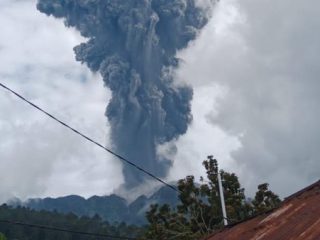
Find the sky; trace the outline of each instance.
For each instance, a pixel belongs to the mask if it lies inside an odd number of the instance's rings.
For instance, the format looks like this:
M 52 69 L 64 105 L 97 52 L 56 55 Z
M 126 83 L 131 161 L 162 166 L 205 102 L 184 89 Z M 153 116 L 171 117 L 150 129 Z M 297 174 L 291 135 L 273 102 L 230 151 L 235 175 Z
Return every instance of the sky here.
M 317 78 L 320 74 L 320 40 L 318 11 L 320 2 L 313 0 L 307 2 L 287 0 L 278 1 L 262 0 L 221 0 L 213 10 L 212 18 L 196 39 L 177 55 L 183 62 L 175 74 L 176 82 L 184 81 L 194 87 L 194 98 L 192 103 L 193 121 L 187 133 L 174 142 L 159 146 L 159 153 L 171 157 L 174 162 L 166 180 L 171 181 L 191 174 L 197 177 L 204 174 L 201 162 L 209 155 L 213 155 L 218 159 L 220 167 L 236 173 L 247 191 L 247 195 L 253 195 L 258 183 L 269 182 L 272 190 L 284 197 L 319 179 L 320 171 L 319 151 L 320 133 L 318 122 L 320 116 L 319 99 L 320 82 Z M 111 93 L 104 87 L 100 76 L 92 73 L 83 65 L 75 61 L 72 48 L 85 40 L 75 30 L 66 28 L 62 21 L 43 15 L 35 9 L 36 0 L 0 0 L 0 81 L 58 117 L 106 146 L 112 146 L 108 139 L 109 127 L 104 113 Z M 77 194 L 85 196 L 109 194 L 117 190 L 123 182 L 120 162 L 105 152 L 75 135 L 0 88 L 0 202 L 5 201 L 13 197 L 25 198 Z M 172 147 L 177 145 L 177 154 L 172 156 Z

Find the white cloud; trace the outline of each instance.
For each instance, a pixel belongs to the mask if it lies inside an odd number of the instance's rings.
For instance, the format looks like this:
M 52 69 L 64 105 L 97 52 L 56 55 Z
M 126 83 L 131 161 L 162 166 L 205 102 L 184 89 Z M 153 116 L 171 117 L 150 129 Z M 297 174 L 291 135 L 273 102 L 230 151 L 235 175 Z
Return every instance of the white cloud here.
M 62 21 L 47 17 L 36 10 L 34 1 L 23 1 L 1 0 L 0 17 L 1 36 L 0 41 L 0 81 L 14 89 L 29 99 L 103 144 L 108 144 L 107 137 L 109 129 L 104 113 L 109 94 L 105 89 L 100 78 L 90 73 L 86 66 L 81 66 L 74 58 L 73 47 L 84 40 L 75 30 L 65 28 Z M 35 196 L 54 196 L 70 194 L 80 194 L 86 196 L 109 193 L 123 182 L 120 163 L 112 158 L 105 152 L 75 135 L 50 119 L 19 100 L 11 94 L 0 90 L 0 162 L 1 166 L 0 183 L 0 200 L 4 201 L 13 196 L 24 198 Z
M 187 133 L 174 142 L 177 148 L 177 153 L 173 154 L 169 151 L 173 147 L 171 142 L 160 147 L 159 151 L 168 157 L 174 158 L 174 162 L 173 167 L 170 171 L 168 178 L 170 180 L 175 180 L 183 178 L 187 175 L 194 175 L 198 180 L 200 176 L 205 176 L 204 166 L 203 168 L 202 163 L 209 155 L 214 155 L 219 161 L 221 167 L 232 171 L 233 160 L 230 155 L 230 152 L 239 148 L 240 144 L 236 137 L 230 137 L 218 127 L 212 125 L 210 121 L 209 115 L 215 107 L 215 102 L 224 95 L 224 90 L 215 85 L 209 85 L 195 88 L 194 99 L 192 104 L 193 120 L 191 125 L 190 125 Z M 185 80 L 193 80 L 188 78 Z
M 230 170 L 238 173 L 251 194 L 258 183 L 266 181 L 271 183 L 271 187 L 283 196 L 287 195 L 305 186 L 318 179 L 320 174 L 319 148 L 320 136 L 318 121 L 320 115 L 319 100 L 320 82 L 318 78 L 320 74 L 320 45 L 320 35 L 317 30 L 320 26 L 320 22 L 317 10 L 320 6 L 318 1 L 311 1 L 307 3 L 302 1 L 284 1 L 227 0 L 219 2 L 212 19 L 200 36 L 189 48 L 181 52 L 180 57 L 184 59 L 185 63 L 178 73 L 179 78 L 187 78 L 197 88 L 216 84 L 225 90 L 224 96 L 217 99 L 215 108 L 210 117 L 212 125 L 221 129 L 231 137 L 237 137 L 240 142 L 241 147 L 231 153 L 235 163 Z M 198 137 L 203 134 L 199 130 Z

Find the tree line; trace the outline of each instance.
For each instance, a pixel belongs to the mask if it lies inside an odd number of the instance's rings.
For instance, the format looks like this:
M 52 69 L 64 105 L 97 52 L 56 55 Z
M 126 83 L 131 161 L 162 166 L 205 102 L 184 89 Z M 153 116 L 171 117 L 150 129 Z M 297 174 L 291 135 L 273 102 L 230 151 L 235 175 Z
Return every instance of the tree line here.
M 267 183 L 259 184 L 254 199 L 250 200 L 245 195 L 244 188 L 242 187 L 236 174 L 227 172 L 223 170 L 218 170 L 218 161 L 211 156 L 202 162 L 206 172 L 206 177 L 200 177 L 199 182 L 195 181 L 194 176 L 188 176 L 178 181 L 177 186 L 179 193 L 179 202 L 177 206 L 171 206 L 168 204 L 161 205 L 157 204 L 151 205 L 149 211 L 145 212 L 148 223 L 146 226 L 127 225 L 126 223 L 111 223 L 104 221 L 97 215 L 90 217 L 83 216 L 79 217 L 72 213 L 66 214 L 62 214 L 55 211 L 51 212 L 47 211 L 37 211 L 22 207 L 13 208 L 6 205 L 0 206 L 0 219 L 25 222 L 34 224 L 45 225 L 69 229 L 74 231 L 89 232 L 116 236 L 135 237 L 139 239 L 148 239 L 161 240 L 165 239 L 188 240 L 200 239 L 222 228 L 223 226 L 223 218 L 220 197 L 218 179 L 218 173 L 220 173 L 223 180 L 222 183 L 227 215 L 229 223 L 235 223 L 252 217 L 274 208 L 278 207 L 281 202 L 280 198 L 270 190 Z M 1 223 L 0 226 L 0 240 L 12 239 L 31 240 L 57 240 L 72 240 L 97 239 L 96 237 L 82 236 L 78 234 L 73 234 L 60 232 L 50 231 L 43 229 L 32 228 Z
M 146 215 L 149 224 L 144 234 L 144 239 L 174 239 L 189 240 L 199 239 L 216 231 L 223 227 L 223 220 L 218 181 L 218 162 L 211 155 L 202 163 L 206 171 L 206 177 L 200 177 L 200 184 L 196 183 L 194 176 L 189 176 L 178 181 L 179 197 L 180 202 L 177 207 L 173 208 L 166 204 L 160 206 L 156 204 L 152 205 Z M 245 220 L 259 214 L 272 209 L 278 207 L 281 202 L 280 198 L 269 189 L 267 183 L 260 184 L 253 200 L 247 198 L 236 174 L 220 170 L 221 175 L 227 215 L 229 223 L 234 223 Z
M 13 208 L 5 204 L 0 207 L 0 220 L 7 220 L 15 222 L 19 222 L 38 225 L 55 227 L 56 228 L 67 229 L 73 231 L 94 233 L 99 234 L 105 234 L 114 236 L 137 237 L 142 235 L 143 229 L 144 228 L 132 225 L 128 225 L 125 223 L 114 223 L 112 224 L 106 221 L 103 221 L 99 215 L 91 217 L 84 216 L 80 217 L 72 213 L 66 214 L 59 213 L 55 211 L 51 212 L 47 211 L 37 211 L 22 207 Z M 73 240 L 108 239 L 115 239 L 113 238 L 99 238 L 73 233 L 61 232 L 38 228 L 31 228 L 27 226 L 16 225 L 5 223 L 0 223 L 0 240 L 10 239 L 29 240 Z

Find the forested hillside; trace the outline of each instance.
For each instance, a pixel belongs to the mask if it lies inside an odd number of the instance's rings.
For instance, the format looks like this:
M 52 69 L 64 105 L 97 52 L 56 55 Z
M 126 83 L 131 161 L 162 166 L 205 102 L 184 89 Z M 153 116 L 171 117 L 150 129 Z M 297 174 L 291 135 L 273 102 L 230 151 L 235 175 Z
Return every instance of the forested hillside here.
M 178 204 L 178 195 L 173 191 L 165 187 L 162 187 L 149 197 L 142 195 L 129 204 L 125 199 L 114 194 L 107 196 L 94 196 L 87 199 L 74 195 L 56 198 L 33 199 L 23 202 L 17 199 L 8 203 L 10 205 L 15 207 L 18 206 L 23 206 L 35 210 L 39 210 L 56 211 L 60 213 L 72 213 L 80 217 L 83 216 L 87 216 L 92 217 L 97 214 L 104 220 L 111 223 L 120 222 L 124 222 L 127 224 L 143 225 L 147 223 L 145 214 L 151 204 L 162 204 L 166 203 L 173 207 Z
M 142 232 L 142 228 L 131 225 L 127 225 L 124 223 L 111 224 L 103 220 L 97 215 L 90 217 L 82 216 L 84 217 L 79 217 L 72 213 L 66 214 L 62 214 L 57 212 L 39 211 L 32 210 L 22 207 L 13 208 L 7 205 L 2 205 L 0 208 L 0 221 L 5 220 L 16 222 L 22 222 L 30 224 L 52 226 L 52 227 L 66 229 L 74 231 L 88 232 L 115 236 L 138 237 Z M 101 239 L 96 237 L 92 237 L 88 235 L 83 235 L 79 234 L 55 231 L 27 226 L 10 224 L 8 223 L 0 222 L 0 232 L 9 240 L 13 239 L 26 240 L 80 240 Z M 103 239 L 115 239 L 113 238 L 100 238 Z

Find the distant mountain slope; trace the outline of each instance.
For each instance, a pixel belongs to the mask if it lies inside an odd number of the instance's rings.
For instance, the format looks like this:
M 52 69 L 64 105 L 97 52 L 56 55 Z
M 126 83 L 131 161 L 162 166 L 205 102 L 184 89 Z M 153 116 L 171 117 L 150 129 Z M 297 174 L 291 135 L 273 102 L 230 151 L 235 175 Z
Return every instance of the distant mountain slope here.
M 87 199 L 76 195 L 72 195 L 63 197 L 55 198 L 33 199 L 23 202 L 17 199 L 7 203 L 12 206 L 23 206 L 34 210 L 38 210 L 56 211 L 62 213 L 73 213 L 79 216 L 87 216 L 91 217 L 97 214 L 104 220 L 112 223 L 117 222 L 123 222 L 130 224 L 142 225 L 146 223 L 145 214 L 151 204 L 159 203 L 160 204 L 168 203 L 172 206 L 176 206 L 178 201 L 178 197 L 176 193 L 166 187 L 162 187 L 149 197 L 144 195 L 140 196 L 129 205 L 125 199 L 114 194 L 107 196 L 94 196 Z
M 54 231 L 42 228 L 30 227 L 10 223 L 4 221 L 25 223 L 46 226 L 80 232 L 85 232 L 108 235 L 128 237 L 137 237 L 142 235 L 144 228 L 132 225 L 122 224 L 111 224 L 103 220 L 98 216 L 96 215 L 92 217 L 78 217 L 74 214 L 70 213 L 68 214 L 46 211 L 36 211 L 21 207 L 14 208 L 4 204 L 0 206 L 0 233 L 4 234 L 8 240 L 66 240 L 70 240 L 74 239 L 79 240 L 93 240 L 99 238 L 74 233 L 70 233 L 58 231 Z M 79 200 L 79 197 L 72 196 L 70 197 Z M 105 239 L 116 239 L 112 237 L 113 238 L 102 238 Z

